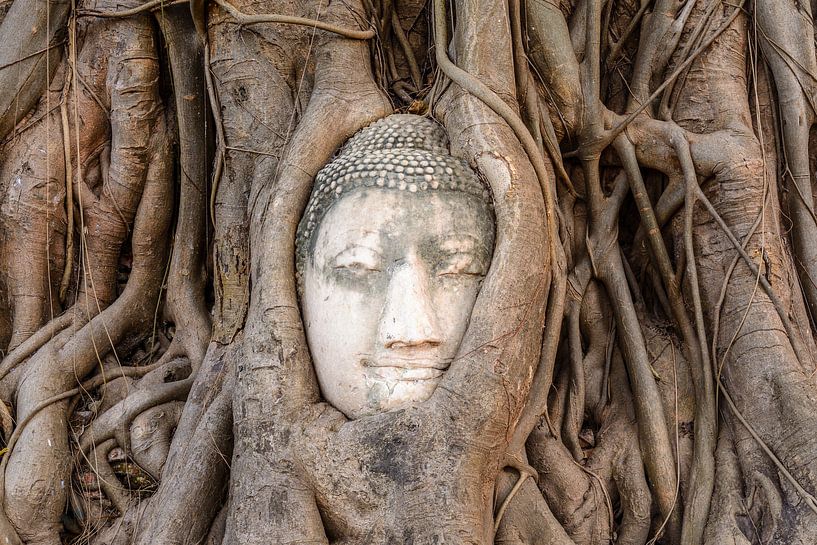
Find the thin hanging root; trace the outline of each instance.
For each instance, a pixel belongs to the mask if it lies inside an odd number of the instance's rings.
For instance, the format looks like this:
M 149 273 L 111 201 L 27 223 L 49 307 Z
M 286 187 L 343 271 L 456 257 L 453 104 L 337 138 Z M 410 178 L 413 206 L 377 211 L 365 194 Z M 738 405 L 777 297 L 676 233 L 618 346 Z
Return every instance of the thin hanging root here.
M 656 224 L 660 231 L 676 214 L 683 204 L 685 196 L 685 186 L 681 176 L 670 174 L 668 184 L 657 200 L 653 208 L 653 212 L 656 219 Z M 643 266 L 644 261 L 647 257 L 647 251 L 644 245 L 644 241 L 648 234 L 642 217 L 642 222 L 639 226 L 633 241 L 633 245 L 636 260 L 634 265 L 637 267 Z M 671 311 L 666 314 L 671 315 Z
M 686 184 L 686 192 L 684 216 L 684 243 L 686 256 L 687 272 L 692 294 L 696 331 L 698 336 L 700 355 L 698 363 L 701 367 L 700 377 L 702 384 L 696 396 L 696 410 L 695 459 L 691 474 L 691 490 L 684 513 L 684 523 L 682 529 L 682 543 L 693 545 L 702 542 L 704 529 L 709 512 L 714 485 L 714 453 L 716 445 L 716 429 L 715 394 L 712 379 L 712 369 L 706 341 L 706 336 L 693 240 L 693 215 L 696 190 L 700 189 L 697 179 L 688 144 L 685 138 L 676 138 L 674 144 L 682 169 Z
M 698 348 L 697 338 L 689 322 L 679 284 L 671 263 L 668 251 L 662 237 L 660 227 L 646 188 L 637 160 L 634 145 L 624 136 L 615 139 L 615 147 L 624 166 L 633 196 L 638 206 L 641 221 L 644 228 L 656 269 L 660 273 L 661 279 L 667 289 L 667 294 L 672 310 L 671 314 L 676 321 L 693 360 L 700 360 L 701 354 L 693 352 Z
M 553 369 L 558 348 L 567 291 L 567 276 L 564 249 L 560 244 L 556 252 L 557 260 L 553 267 L 554 275 L 554 286 L 548 299 L 546 316 L 550 317 L 545 324 L 545 330 L 542 342 L 542 352 L 531 384 L 529 398 L 516 426 L 513 437 L 508 448 L 509 453 L 524 448 L 525 442 L 533 429 L 538 423 L 541 417 L 547 414 L 547 398 L 553 378 Z
M 673 421 L 678 423 L 678 395 L 677 364 L 674 344 L 670 341 L 670 346 L 672 350 L 673 371 L 674 413 Z M 681 472 L 681 462 L 679 448 L 679 427 L 674 425 L 675 437 L 675 446 L 676 466 L 677 476 L 674 503 L 677 502 L 680 490 Z M 657 539 L 661 536 L 664 529 L 669 522 L 669 517 L 665 517 L 658 529 L 654 537 L 649 541 L 647 545 L 654 545 Z
M 719 379 L 728 354 L 732 346 L 744 324 L 754 300 L 756 289 L 759 283 L 759 276 L 756 276 L 756 280 L 750 300 L 747 304 L 743 317 L 723 355 L 719 365 L 717 361 L 717 344 L 719 335 L 721 312 L 726 296 L 729 283 L 737 264 L 741 259 L 740 255 L 736 254 L 725 274 L 718 300 L 714 308 L 713 319 L 711 349 L 715 375 Z M 763 221 L 769 196 L 768 180 L 764 181 L 763 204 L 754 222 L 745 236 L 742 247 L 745 251 L 756 231 Z
M 249 15 L 241 12 L 225 0 L 214 0 L 216 4 L 226 10 L 239 24 L 244 25 L 267 23 L 291 24 L 302 25 L 334 33 L 349 39 L 366 40 L 374 38 L 376 34 L 374 30 L 355 30 L 347 29 L 331 24 L 325 23 L 321 21 L 300 17 L 271 14 L 267 14 Z
M 709 5 L 693 31 L 692 36 L 685 44 L 679 53 L 678 58 L 686 58 L 692 48 L 698 46 L 705 35 L 704 31 L 709 28 L 713 20 L 712 14 L 720 2 L 712 1 Z M 669 121 L 672 119 L 672 114 L 675 105 L 670 103 L 677 85 L 680 81 L 679 87 L 682 87 L 687 75 L 686 71 L 665 89 L 658 110 L 660 118 Z
M 659 0 L 649 22 L 646 35 L 642 33 L 638 54 L 640 59 L 647 62 L 639 62 L 635 68 L 631 81 L 631 85 L 635 92 L 629 103 L 629 107 L 640 102 L 645 96 L 641 93 L 648 92 L 649 82 L 653 76 L 663 74 L 671 57 L 674 55 L 687 20 L 696 4 L 695 0 L 687 2 L 683 7 L 673 0 Z M 664 14 L 656 13 L 663 10 Z M 655 32 L 661 32 L 660 36 Z
M 495 519 L 494 526 L 494 532 L 496 533 L 500 526 L 503 517 L 510 503 L 514 497 L 519 491 L 528 477 L 532 477 L 531 473 L 519 469 L 519 477 L 516 483 L 502 503 L 494 518 Z
M 698 185 L 697 190 L 697 197 L 705 206 L 707 210 L 724 232 L 752 273 L 759 278 L 760 283 L 778 313 L 796 356 L 801 365 L 805 367 L 805 363 L 810 359 L 802 344 L 789 319 L 784 306 L 763 274 L 760 273 L 755 263 L 745 251 L 742 244 L 738 241 L 728 226 Z
M 543 415 L 547 416 L 547 396 L 552 384 L 553 371 L 560 337 L 561 320 L 552 317 L 564 317 L 568 276 L 565 251 L 563 244 L 556 244 L 556 262 L 552 264 L 553 278 L 545 315 L 547 317 L 539 362 L 531 386 L 527 405 L 521 416 L 508 449 L 511 453 L 523 448 L 528 436 Z M 570 195 L 575 198 L 579 197 L 565 171 L 557 145 L 557 140 L 548 113 L 542 115 L 539 106 L 539 100 L 534 81 L 527 66 L 527 58 L 522 55 L 523 45 L 521 33 L 521 19 L 519 1 L 512 1 L 511 6 L 514 48 L 517 78 L 527 80 L 525 97 L 526 109 L 530 117 L 528 121 L 538 146 L 540 155 L 544 155 L 544 150 L 546 146 L 559 178 Z M 540 129 L 540 123 L 545 125 L 544 138 Z
M 379 27 L 381 36 L 381 40 L 387 39 L 391 30 L 391 19 L 389 15 L 394 10 L 392 0 L 383 0 L 382 4 L 378 3 L 380 7 L 380 16 Z M 377 14 L 376 10 L 372 10 L 375 17 Z
M 529 60 L 525 52 L 524 41 L 522 37 L 522 21 L 521 8 L 519 0 L 513 0 L 510 4 L 512 40 L 513 40 L 515 70 L 517 79 L 517 87 L 525 93 L 525 107 L 532 118 L 528 124 L 541 155 L 546 151 L 558 179 L 573 197 L 579 197 L 565 168 L 556 134 L 547 111 L 542 115 L 539 106 L 539 95 L 528 65 Z M 539 130 L 539 122 L 545 127 L 544 131 Z
M 61 303 L 65 303 L 73 266 L 74 242 L 74 209 L 72 184 L 73 180 L 73 168 L 71 160 L 71 147 L 67 100 L 72 78 L 66 77 L 60 108 L 64 153 L 66 196 L 66 213 L 67 221 L 66 238 L 65 265 L 59 289 L 59 299 Z
M 511 17 L 513 49 L 516 78 L 519 91 L 524 94 L 526 108 L 533 119 L 530 120 L 530 130 L 533 134 L 541 155 L 543 146 L 547 152 L 557 177 L 572 196 L 578 197 L 571 180 L 564 167 L 556 136 L 548 112 L 542 115 L 539 108 L 539 98 L 535 83 L 529 67 L 529 60 L 525 52 L 525 43 L 522 33 L 521 0 L 510 0 L 509 5 L 509 10 Z M 543 134 L 539 129 L 540 121 L 546 128 Z
M 781 461 L 760 437 L 754 428 L 743 416 L 733 401 L 720 378 L 718 378 L 718 383 L 720 390 L 733 413 L 779 470 L 795 489 L 812 511 L 817 515 L 817 498 L 804 489 L 794 477 L 786 468 Z
M 610 266 L 606 266 L 607 270 L 600 277 L 604 284 L 612 301 L 632 387 L 639 434 L 639 443 L 648 475 L 653 485 L 657 503 L 662 516 L 670 518 L 670 532 L 673 536 L 680 528 L 679 514 L 674 502 L 677 477 L 675 470 L 674 456 L 659 393 L 649 362 L 637 314 L 634 309 L 625 277 Z
M 189 3 L 189 0 L 151 0 L 136 8 L 111 11 L 91 10 L 78 10 L 78 16 L 90 16 L 104 18 L 119 18 L 132 16 L 149 11 L 159 10 L 176 5 Z
M 421 73 L 415 57 L 410 43 L 400 23 L 396 10 L 392 10 L 391 19 L 391 27 L 397 40 L 400 45 L 406 59 L 414 86 L 416 91 L 419 91 L 423 85 Z
M 600 475 L 587 467 L 573 460 L 573 464 L 591 477 L 590 482 L 590 486 L 593 487 L 595 482 L 599 487 L 605 500 L 605 505 L 608 517 L 608 523 L 611 529 L 614 525 L 614 518 L 615 514 L 611 498 L 604 481 Z
M 203 48 L 204 60 L 205 79 L 210 106 L 210 110 L 213 116 L 216 129 L 216 155 L 212 178 L 212 183 L 209 206 L 210 220 L 214 227 L 216 217 L 215 206 L 221 178 L 226 161 L 225 151 L 227 147 L 225 136 L 224 125 L 221 113 L 221 107 L 213 80 L 210 62 L 210 48 L 206 33 L 203 38 L 204 42 Z
M 605 136 L 604 142 L 600 145 L 601 149 L 605 148 L 619 135 L 623 132 L 630 123 L 634 120 L 668 87 L 710 46 L 723 32 L 727 30 L 732 23 L 743 10 L 743 5 L 746 0 L 741 0 L 729 18 L 702 44 L 683 62 L 679 65 L 673 73 L 660 85 L 654 90 L 647 100 L 646 100 L 622 122 L 614 128 L 609 131 Z
M 637 13 L 633 17 L 619 39 L 614 43 L 610 49 L 606 59 L 605 59 L 608 66 L 612 66 L 629 37 L 638 26 L 641 19 L 647 9 L 652 3 L 649 1 L 642 1 L 642 4 Z
M 558 239 L 558 232 L 556 228 L 555 200 L 549 183 L 547 169 L 541 156 L 538 152 L 538 146 L 524 123 L 508 105 L 495 93 L 483 83 L 455 65 L 447 56 L 447 43 L 446 12 L 444 0 L 434 0 L 435 13 L 434 17 L 435 27 L 435 49 L 437 62 L 445 75 L 463 89 L 476 97 L 504 120 L 513 131 L 522 145 L 535 171 L 545 199 L 548 225 L 549 244 L 551 248 L 551 263 L 556 263 L 555 250 Z
M 39 401 L 49 394 L 37 384 L 53 381 L 57 384 L 68 384 L 92 371 L 101 352 L 106 352 L 130 333 L 144 331 L 152 321 L 155 301 L 159 298 L 169 225 L 173 211 L 173 192 L 169 156 L 170 149 L 159 115 L 162 109 L 154 108 L 158 120 L 142 136 L 154 138 L 149 149 L 150 153 L 144 162 L 144 189 L 132 197 L 141 196 L 136 209 L 131 242 L 133 265 L 125 289 L 115 301 L 65 340 L 56 338 L 45 353 L 42 349 L 31 363 L 31 380 L 24 381 L 18 389 L 18 409 L 25 422 L 50 422 L 57 430 L 59 448 L 67 448 L 66 409 L 64 404 L 52 405 L 54 399 Z M 48 449 L 44 450 L 33 433 L 19 433 L 22 427 L 15 430 L 16 447 L 3 461 L 2 478 L 12 480 L 16 484 L 3 492 L 8 513 L 12 520 L 33 524 L 25 529 L 46 532 L 56 538 L 55 530 L 59 522 L 59 512 L 66 490 L 59 488 L 59 481 L 68 481 L 67 467 Z M 33 483 L 46 478 L 53 493 L 47 498 L 29 498 Z M 29 501 L 42 501 L 46 515 L 36 520 L 25 507 Z M 116 127 L 124 128 L 121 118 L 111 129 L 122 139 L 137 138 L 135 133 L 122 134 Z M 83 390 L 76 388 L 57 397 L 62 399 Z M 133 93 L 124 96 L 117 93 L 118 99 L 138 100 Z M 136 87 L 147 92 L 152 88 L 141 82 Z M 36 472 L 31 470 L 30 459 L 37 459 Z M 135 71 L 131 75 L 138 77 L 141 72 Z M 126 176 L 137 176 L 131 170 Z M 9 473 L 4 472 L 10 462 Z
M 537 145 L 541 156 L 546 149 L 557 177 L 572 196 L 578 197 L 571 181 L 564 167 L 556 136 L 548 112 L 542 115 L 539 108 L 539 96 L 528 65 L 529 60 L 525 52 L 524 40 L 522 34 L 521 8 L 520 0 L 510 0 L 509 8 L 512 31 L 513 53 L 518 92 L 524 93 L 524 100 L 526 109 L 530 117 L 528 121 L 528 127 Z M 546 128 L 543 134 L 539 129 L 540 121 Z
M 546 315 L 549 319 L 546 320 L 540 359 L 531 385 L 528 403 L 519 420 L 508 448 L 509 453 L 523 449 L 531 430 L 536 426 L 542 416 L 547 417 L 547 399 L 551 384 L 556 355 L 558 349 L 562 319 L 566 297 L 567 279 L 565 257 L 563 248 L 559 245 L 557 256 L 558 260 L 553 268 L 559 270 L 554 276 L 554 287 L 548 299 Z
M 0 140 L 12 135 L 16 124 L 29 112 L 48 89 L 48 83 L 58 67 L 62 48 L 55 47 L 58 35 L 63 29 L 70 10 L 68 2 L 21 2 L 12 2 L 2 22 L 2 29 L 15 33 L 9 37 L 4 35 L 0 43 Z M 14 69 L 4 69 L 13 65 Z

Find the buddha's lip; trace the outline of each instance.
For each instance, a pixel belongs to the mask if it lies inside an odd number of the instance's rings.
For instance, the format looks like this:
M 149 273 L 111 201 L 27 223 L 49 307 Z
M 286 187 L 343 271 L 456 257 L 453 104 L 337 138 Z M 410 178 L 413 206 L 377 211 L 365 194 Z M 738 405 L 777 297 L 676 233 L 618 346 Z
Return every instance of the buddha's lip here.
M 377 368 L 391 368 L 407 370 L 424 369 L 430 369 L 444 371 L 449 367 L 451 360 L 449 359 L 444 360 L 424 358 L 390 358 L 375 359 L 365 358 L 362 361 L 364 367 Z

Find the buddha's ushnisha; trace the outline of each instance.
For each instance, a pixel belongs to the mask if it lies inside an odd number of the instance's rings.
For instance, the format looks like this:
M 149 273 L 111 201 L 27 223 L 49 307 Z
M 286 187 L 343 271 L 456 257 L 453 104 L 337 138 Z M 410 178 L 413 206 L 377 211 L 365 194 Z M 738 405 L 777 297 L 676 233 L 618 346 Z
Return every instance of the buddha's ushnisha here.
M 490 264 L 495 230 L 490 194 L 475 172 L 463 161 L 449 154 L 444 130 L 432 119 L 409 115 L 392 115 L 367 127 L 350 139 L 335 159 L 318 173 L 309 203 L 300 224 L 296 242 L 296 265 L 307 339 L 323 397 L 350 418 L 399 409 L 430 398 L 454 356 L 465 331 L 482 280 Z

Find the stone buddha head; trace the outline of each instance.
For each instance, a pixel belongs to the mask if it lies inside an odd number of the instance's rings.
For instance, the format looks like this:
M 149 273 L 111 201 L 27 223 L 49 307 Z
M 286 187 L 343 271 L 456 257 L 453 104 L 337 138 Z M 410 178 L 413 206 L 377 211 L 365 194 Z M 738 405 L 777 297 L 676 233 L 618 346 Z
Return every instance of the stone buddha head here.
M 435 121 L 418 116 L 394 114 L 375 123 L 351 137 L 335 159 L 318 172 L 309 203 L 299 226 L 296 244 L 296 264 L 306 336 L 323 398 L 351 419 L 402 408 L 429 399 L 454 357 L 467 327 L 474 303 L 491 260 L 496 230 L 489 191 L 468 164 L 450 155 L 444 130 Z

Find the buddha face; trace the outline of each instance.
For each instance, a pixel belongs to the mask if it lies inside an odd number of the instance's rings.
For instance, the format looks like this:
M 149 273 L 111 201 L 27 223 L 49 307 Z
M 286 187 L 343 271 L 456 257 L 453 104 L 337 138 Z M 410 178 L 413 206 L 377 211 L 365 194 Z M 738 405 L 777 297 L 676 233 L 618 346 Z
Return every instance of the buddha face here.
M 429 398 L 454 358 L 469 321 L 469 316 L 490 263 L 494 234 L 493 216 L 483 199 L 457 191 L 406 191 L 359 187 L 341 198 L 327 212 L 316 231 L 304 269 L 302 306 L 307 338 L 323 398 L 351 419 L 406 407 Z

